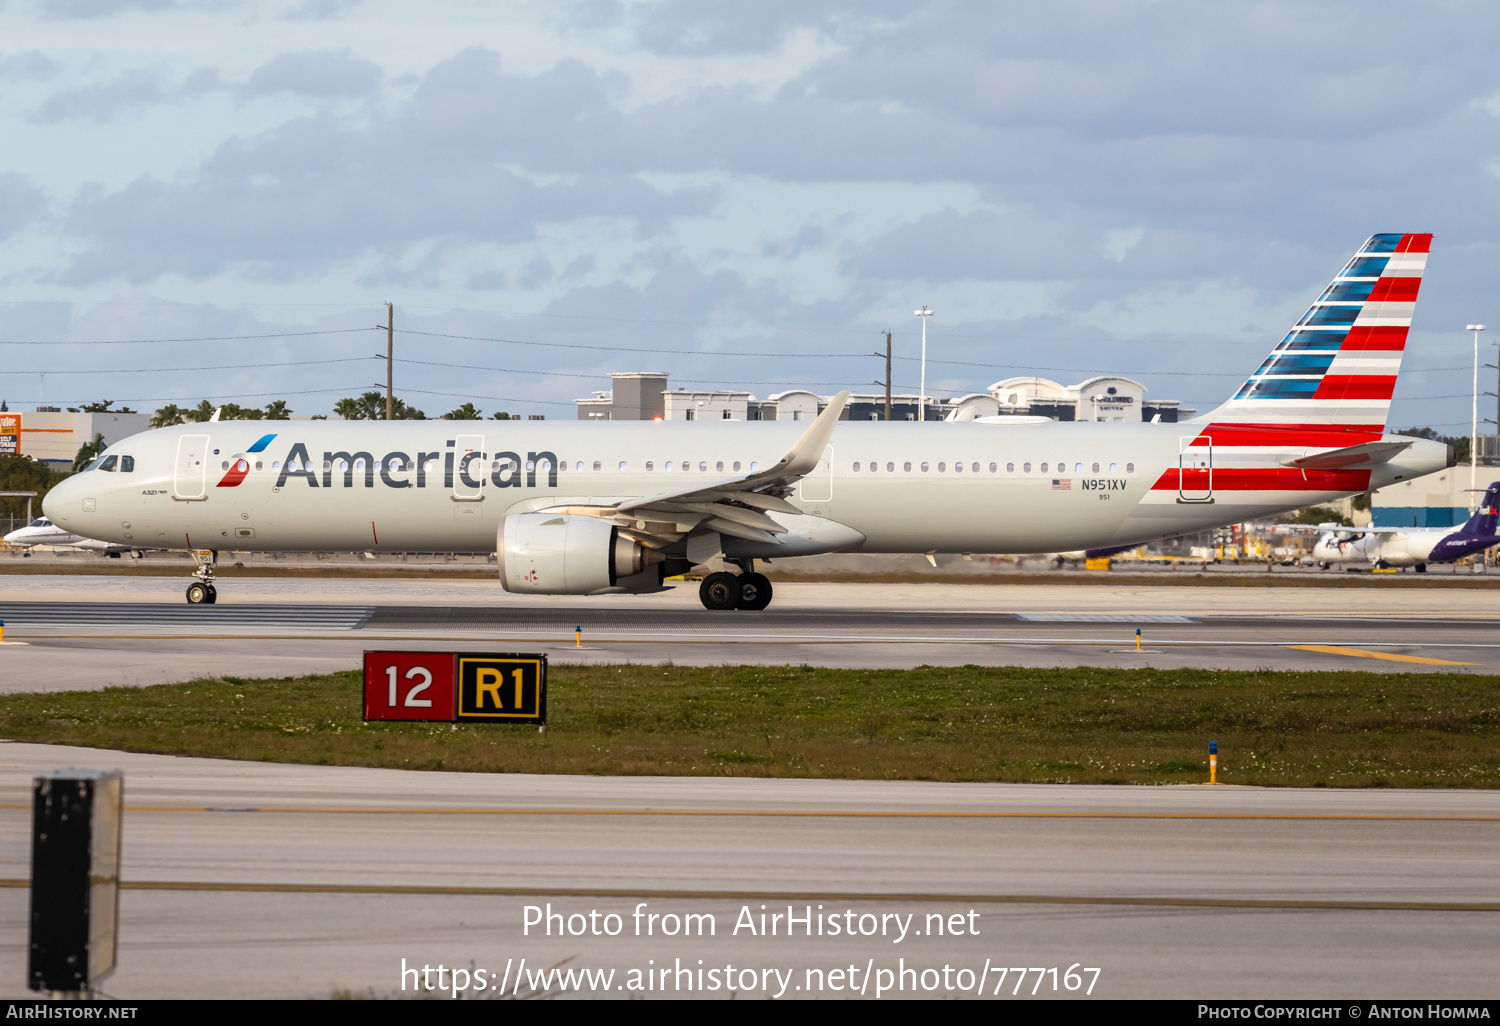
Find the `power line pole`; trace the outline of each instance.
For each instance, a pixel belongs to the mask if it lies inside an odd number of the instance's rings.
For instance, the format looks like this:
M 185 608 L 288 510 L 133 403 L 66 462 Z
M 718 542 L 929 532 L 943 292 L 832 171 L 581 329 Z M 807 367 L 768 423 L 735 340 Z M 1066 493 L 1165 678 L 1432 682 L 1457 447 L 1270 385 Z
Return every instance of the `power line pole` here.
M 918 418 L 919 422 L 925 422 L 925 412 L 927 399 L 925 389 L 925 375 L 927 340 L 927 319 L 935 314 L 930 310 L 925 305 L 914 314 L 922 319 L 922 338 L 921 377 Z
M 878 358 L 883 355 L 886 363 L 886 373 L 884 381 L 885 395 L 885 421 L 890 422 L 892 413 L 892 332 L 886 331 L 886 352 L 882 354 L 878 352 L 872 354 Z M 883 382 L 875 382 L 879 385 Z
M 387 335 L 387 375 L 385 413 L 385 418 L 388 422 L 393 419 L 393 303 L 387 302 L 388 314 Z

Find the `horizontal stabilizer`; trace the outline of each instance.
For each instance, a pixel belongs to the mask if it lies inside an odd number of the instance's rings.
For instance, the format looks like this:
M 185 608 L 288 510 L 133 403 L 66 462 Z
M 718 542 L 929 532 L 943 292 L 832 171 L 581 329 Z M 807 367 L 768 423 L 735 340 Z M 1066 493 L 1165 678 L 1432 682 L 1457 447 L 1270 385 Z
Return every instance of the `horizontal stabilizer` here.
M 1303 470 L 1316 470 L 1320 471 L 1371 466 L 1387 462 L 1412 445 L 1410 441 L 1403 442 L 1382 440 L 1321 452 L 1291 460 L 1282 461 L 1280 465 Z

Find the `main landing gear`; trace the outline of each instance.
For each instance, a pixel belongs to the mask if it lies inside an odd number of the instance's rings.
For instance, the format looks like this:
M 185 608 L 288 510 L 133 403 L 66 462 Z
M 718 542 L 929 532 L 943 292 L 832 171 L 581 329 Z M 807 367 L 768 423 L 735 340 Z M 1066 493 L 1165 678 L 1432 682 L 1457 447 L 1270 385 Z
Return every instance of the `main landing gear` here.
M 216 604 L 217 593 L 214 584 L 213 566 L 217 557 L 217 552 L 210 550 L 195 550 L 193 554 L 198 566 L 193 576 L 197 579 L 186 589 L 186 599 L 189 604 Z
M 773 592 L 772 585 L 768 578 L 752 569 L 736 574 L 722 571 L 712 573 L 705 577 L 700 585 L 700 600 L 706 609 L 717 611 L 737 609 L 755 611 L 764 610 L 770 604 Z

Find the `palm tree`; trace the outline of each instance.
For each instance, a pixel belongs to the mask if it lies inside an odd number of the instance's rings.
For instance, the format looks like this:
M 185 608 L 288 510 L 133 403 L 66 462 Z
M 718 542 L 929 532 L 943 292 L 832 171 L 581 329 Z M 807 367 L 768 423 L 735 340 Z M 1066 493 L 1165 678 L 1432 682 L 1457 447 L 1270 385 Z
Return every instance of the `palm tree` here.
M 333 408 L 334 412 L 346 420 L 358 420 L 365 419 L 364 412 L 358 399 L 350 398 L 344 398 L 335 403 Z
M 184 423 L 185 411 L 174 404 L 170 404 L 157 410 L 150 421 L 150 427 L 155 428 L 177 425 Z
M 263 415 L 263 419 L 268 420 L 289 420 L 291 411 L 287 408 L 287 401 L 277 400 L 266 405 Z
M 467 402 L 461 406 L 443 415 L 440 419 L 455 420 L 479 420 L 482 416 L 481 412 L 471 402 Z
M 184 421 L 189 422 L 208 422 L 217 408 L 207 400 L 203 400 L 197 407 L 184 411 Z
M 83 470 L 101 454 L 108 447 L 101 433 L 96 433 L 93 441 L 85 443 L 80 447 L 73 462 L 73 468 L 75 472 Z

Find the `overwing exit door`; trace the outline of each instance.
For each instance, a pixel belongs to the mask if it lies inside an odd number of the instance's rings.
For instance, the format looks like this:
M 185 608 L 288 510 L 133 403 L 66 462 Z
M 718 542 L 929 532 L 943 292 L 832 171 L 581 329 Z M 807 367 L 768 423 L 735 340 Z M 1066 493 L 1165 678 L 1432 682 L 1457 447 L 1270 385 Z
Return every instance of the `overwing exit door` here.
M 1178 503 L 1213 503 L 1213 464 L 1212 439 L 1208 436 L 1184 436 L 1180 438 Z

